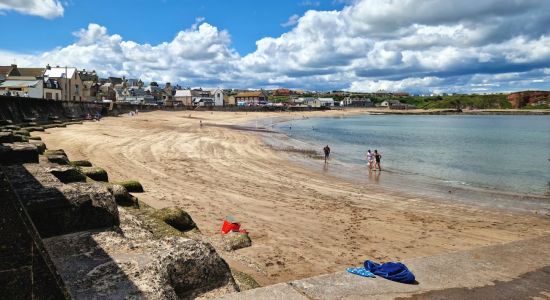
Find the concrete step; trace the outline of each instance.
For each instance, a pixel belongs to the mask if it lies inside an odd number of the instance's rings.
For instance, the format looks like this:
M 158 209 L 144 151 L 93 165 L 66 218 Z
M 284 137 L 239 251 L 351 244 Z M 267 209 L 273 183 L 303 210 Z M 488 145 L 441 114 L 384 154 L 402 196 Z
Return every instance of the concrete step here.
M 422 299 L 523 299 L 537 297 L 548 298 L 550 294 L 550 235 L 537 238 L 435 256 L 407 260 L 403 261 L 415 275 L 419 283 L 415 285 L 400 284 L 381 278 L 365 278 L 344 272 L 325 275 L 274 285 L 226 296 L 219 299 L 387 299 L 403 298 Z

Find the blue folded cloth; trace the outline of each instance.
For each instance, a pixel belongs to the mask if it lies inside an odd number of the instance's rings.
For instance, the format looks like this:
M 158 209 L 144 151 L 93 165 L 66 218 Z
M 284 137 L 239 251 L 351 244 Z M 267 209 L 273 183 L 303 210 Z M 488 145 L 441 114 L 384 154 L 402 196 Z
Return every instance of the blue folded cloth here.
M 374 274 L 393 281 L 410 284 L 416 282 L 414 274 L 403 264 L 398 262 L 391 262 L 380 264 L 373 262 L 367 259 L 364 264 L 364 269 Z
M 374 278 L 375 276 L 374 274 L 369 271 L 368 271 L 363 267 L 360 267 L 356 268 L 347 268 L 347 272 L 357 275 L 365 277 L 370 277 Z

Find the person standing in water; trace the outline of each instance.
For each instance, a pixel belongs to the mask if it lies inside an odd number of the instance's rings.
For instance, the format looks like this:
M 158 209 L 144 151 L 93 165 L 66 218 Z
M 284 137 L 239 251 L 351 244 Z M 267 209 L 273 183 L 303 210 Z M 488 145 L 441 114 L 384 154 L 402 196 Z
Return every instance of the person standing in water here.
M 368 167 L 370 171 L 373 167 L 374 163 L 374 155 L 371 151 L 370 148 L 367 152 L 367 155 Z
M 380 166 L 381 157 L 382 157 L 380 153 L 376 150 L 374 150 L 374 155 L 376 163 L 375 168 L 380 171 L 381 171 L 381 164 Z
M 330 148 L 327 144 L 323 149 L 325 157 L 324 156 L 325 160 L 325 163 L 327 163 L 328 157 L 329 159 L 331 149 Z

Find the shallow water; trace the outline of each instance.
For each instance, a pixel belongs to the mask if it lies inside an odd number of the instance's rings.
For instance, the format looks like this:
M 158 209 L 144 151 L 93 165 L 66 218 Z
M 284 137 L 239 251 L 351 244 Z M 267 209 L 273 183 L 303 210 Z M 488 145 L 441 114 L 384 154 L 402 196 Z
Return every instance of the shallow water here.
M 333 118 L 315 118 L 295 120 L 276 124 L 275 129 L 285 133 L 295 140 L 303 142 L 303 147 L 321 150 L 324 145 L 330 145 L 334 162 L 340 166 L 342 172 L 364 176 L 359 170 L 365 170 L 365 156 L 367 149 L 378 149 L 382 154 L 382 168 L 387 172 L 438 184 L 458 187 L 463 186 L 530 195 L 544 195 L 549 192 L 550 172 L 550 116 L 473 116 L 461 115 L 427 116 L 364 115 L 351 117 Z M 379 178 L 365 176 L 365 181 L 379 180 Z

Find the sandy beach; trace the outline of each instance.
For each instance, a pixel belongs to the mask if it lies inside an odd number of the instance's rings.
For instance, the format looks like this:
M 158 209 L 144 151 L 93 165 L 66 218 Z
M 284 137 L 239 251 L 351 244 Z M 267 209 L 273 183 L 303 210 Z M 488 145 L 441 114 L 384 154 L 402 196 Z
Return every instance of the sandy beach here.
M 64 149 L 72 160 L 87 159 L 108 171 L 111 180 L 138 179 L 144 186 L 146 193 L 136 195 L 142 201 L 156 208 L 178 206 L 189 212 L 205 236 L 215 245 L 219 244 L 222 220 L 228 214 L 235 216 L 250 233 L 254 246 L 233 252 L 217 249 L 232 268 L 251 274 L 262 285 L 270 284 L 343 270 L 349 266 L 359 265 L 366 259 L 382 261 L 419 257 L 524 239 L 550 233 L 550 216 L 499 210 L 467 204 L 452 203 L 359 184 L 293 163 L 291 156 L 300 154 L 274 150 L 263 143 L 257 132 L 239 129 L 233 125 L 252 124 L 259 119 L 301 117 L 304 113 L 166 112 L 139 113 L 136 117 L 124 116 L 32 133 L 41 137 L 50 149 Z M 359 113 L 353 111 L 306 112 L 308 116 L 345 115 Z

